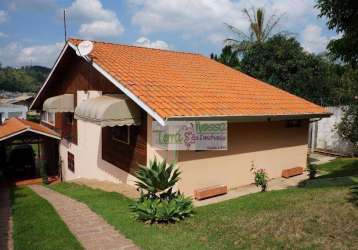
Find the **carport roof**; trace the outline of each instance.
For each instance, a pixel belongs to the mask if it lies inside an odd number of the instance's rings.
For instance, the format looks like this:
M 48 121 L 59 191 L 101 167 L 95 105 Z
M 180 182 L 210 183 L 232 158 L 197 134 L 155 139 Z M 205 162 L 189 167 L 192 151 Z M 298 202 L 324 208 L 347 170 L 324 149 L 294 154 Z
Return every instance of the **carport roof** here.
M 11 119 L 5 121 L 1 126 L 0 124 L 0 141 L 2 141 L 23 133 L 26 132 L 31 132 L 45 136 L 57 139 L 61 139 L 59 134 L 52 130 L 40 124 L 26 120 L 17 118 L 9 118 Z

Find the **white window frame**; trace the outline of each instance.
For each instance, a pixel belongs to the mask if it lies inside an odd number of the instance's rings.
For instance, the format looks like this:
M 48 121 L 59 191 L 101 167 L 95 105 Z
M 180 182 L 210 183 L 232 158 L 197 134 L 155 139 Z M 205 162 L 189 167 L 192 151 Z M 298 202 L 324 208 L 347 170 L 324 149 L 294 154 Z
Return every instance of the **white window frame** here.
M 55 113 L 52 112 L 50 113 L 46 111 L 43 111 L 41 115 L 41 121 L 54 126 L 55 124 Z M 53 115 L 53 120 L 51 121 L 49 120 L 49 116 L 50 114 Z

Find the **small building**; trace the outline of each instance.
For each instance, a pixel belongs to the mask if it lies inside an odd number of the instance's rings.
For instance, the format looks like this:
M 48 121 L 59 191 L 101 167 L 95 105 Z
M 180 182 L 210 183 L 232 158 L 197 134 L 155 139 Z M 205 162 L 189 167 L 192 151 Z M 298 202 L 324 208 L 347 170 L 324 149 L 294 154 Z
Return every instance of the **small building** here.
M 59 147 L 59 151 L 64 179 L 90 178 L 134 185 L 134 174 L 139 164 L 146 164 L 155 157 L 175 162 L 182 173 L 177 187 L 187 195 L 192 195 L 195 189 L 216 185 L 225 185 L 232 188 L 253 183 L 253 177 L 250 170 L 253 166 L 266 169 L 270 178 L 281 177 L 282 170 L 299 166 L 305 168 L 308 149 L 308 128 L 310 119 L 330 116 L 329 112 L 321 107 L 198 54 L 171 51 L 93 41 L 94 47 L 90 55 L 78 56 L 76 52 L 80 40 L 70 39 L 63 49 L 43 86 L 36 96 L 30 108 L 36 110 L 42 111 L 42 124 L 59 132 L 62 138 Z M 152 125 L 154 120 L 163 127 L 170 121 L 189 121 L 187 120 L 214 121 L 226 121 L 228 125 L 228 137 L 227 150 L 213 151 L 208 150 L 190 151 L 160 150 L 155 148 L 152 143 Z
M 40 177 L 40 163 L 46 164 L 45 169 L 46 167 L 47 174 L 57 176 L 59 171 L 58 166 L 58 145 L 60 138 L 56 132 L 40 124 L 23 119 L 13 117 L 0 124 L 0 172 L 6 175 L 12 180 L 31 179 Z
M 9 104 L 0 103 L 0 112 L 1 122 L 3 122 L 7 119 L 9 119 L 13 117 L 24 119 L 26 119 L 26 115 L 28 110 L 27 106 L 23 105 L 19 105 Z

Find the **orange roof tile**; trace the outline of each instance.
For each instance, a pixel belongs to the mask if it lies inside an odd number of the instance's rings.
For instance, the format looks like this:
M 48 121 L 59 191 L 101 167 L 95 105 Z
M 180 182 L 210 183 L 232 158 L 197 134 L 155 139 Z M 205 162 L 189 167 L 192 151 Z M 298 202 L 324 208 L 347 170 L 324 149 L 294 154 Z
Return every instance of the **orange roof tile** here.
M 18 118 L 14 118 L 14 117 L 7 120 L 1 125 L 0 126 L 0 141 L 3 140 L 7 139 L 11 137 L 24 132 L 29 131 L 36 133 L 42 134 L 46 136 L 54 137 L 60 139 L 60 135 L 54 131 L 40 124 L 26 120 L 25 120 Z
M 327 110 L 310 102 L 226 66 L 199 54 L 145 48 L 141 47 L 108 43 L 94 41 L 94 48 L 90 55 L 94 62 L 102 68 L 154 111 L 163 118 L 190 116 L 236 116 L 295 115 L 328 114 Z M 82 40 L 70 39 L 71 44 L 76 45 Z

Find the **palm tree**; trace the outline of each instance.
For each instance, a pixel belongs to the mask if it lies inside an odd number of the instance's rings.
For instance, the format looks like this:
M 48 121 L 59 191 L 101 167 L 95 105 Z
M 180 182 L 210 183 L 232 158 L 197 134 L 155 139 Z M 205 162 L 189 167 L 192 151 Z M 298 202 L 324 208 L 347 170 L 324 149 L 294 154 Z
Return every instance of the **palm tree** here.
M 278 24 L 282 16 L 271 15 L 267 22 L 265 22 L 265 11 L 262 7 L 257 9 L 253 7 L 249 10 L 245 8 L 243 12 L 247 17 L 250 23 L 249 30 L 249 34 L 247 34 L 243 31 L 237 28 L 232 25 L 225 23 L 226 26 L 238 37 L 237 39 L 231 38 L 226 39 L 225 42 L 226 45 L 231 45 L 233 49 L 239 52 L 239 53 L 243 52 L 249 48 L 252 44 L 256 43 L 260 43 L 266 41 L 272 34 L 273 30 Z
M 221 54 L 219 56 L 215 54 L 212 53 L 210 56 L 213 60 L 217 61 L 226 65 L 233 68 L 238 68 L 239 64 L 238 52 L 237 51 L 232 49 L 232 46 L 228 45 L 226 45 L 222 50 Z

